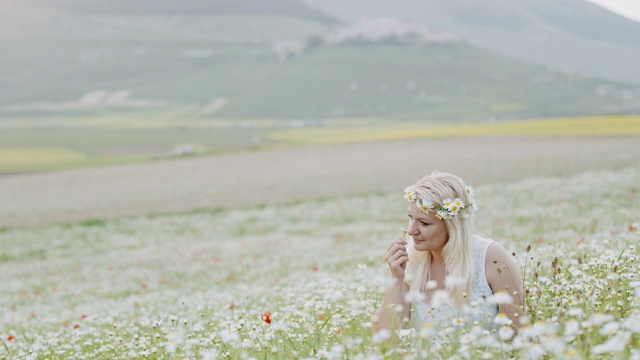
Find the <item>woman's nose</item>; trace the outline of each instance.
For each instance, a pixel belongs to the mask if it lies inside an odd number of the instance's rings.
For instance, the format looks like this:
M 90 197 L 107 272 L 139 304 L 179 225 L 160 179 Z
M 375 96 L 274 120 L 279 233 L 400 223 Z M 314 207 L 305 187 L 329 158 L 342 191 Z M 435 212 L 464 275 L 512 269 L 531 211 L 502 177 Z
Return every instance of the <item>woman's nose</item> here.
M 417 235 L 419 232 L 417 227 L 415 224 L 415 222 L 411 221 L 409 225 L 409 227 L 407 233 L 410 235 Z

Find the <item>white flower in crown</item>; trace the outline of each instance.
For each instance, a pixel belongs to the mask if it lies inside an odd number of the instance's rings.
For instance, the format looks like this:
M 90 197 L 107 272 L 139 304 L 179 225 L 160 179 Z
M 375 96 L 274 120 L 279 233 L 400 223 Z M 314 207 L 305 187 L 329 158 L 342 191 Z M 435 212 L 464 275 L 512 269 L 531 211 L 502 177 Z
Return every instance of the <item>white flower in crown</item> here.
M 439 219 L 449 219 L 451 216 L 447 210 L 443 207 L 441 207 L 437 212 L 435 216 Z
M 468 196 L 473 197 L 474 195 L 474 191 L 473 187 L 469 186 L 466 186 L 466 191 L 468 195 Z
M 479 208 L 475 203 L 470 203 L 471 207 L 470 206 L 470 211 L 471 213 L 475 213 Z
M 420 210 L 426 214 L 429 214 L 430 211 L 434 211 L 435 209 L 435 204 L 430 201 L 426 200 L 420 200 L 422 199 L 418 200 L 418 207 Z
M 450 210 L 453 203 L 453 200 L 449 198 L 447 198 L 442 201 L 442 206 Z
M 420 199 L 417 194 L 411 186 L 405 188 L 404 192 L 405 192 L 404 198 L 410 202 L 416 202 L 416 206 L 424 213 L 428 214 L 432 211 L 436 212 L 435 216 L 439 219 L 450 219 L 459 214 L 464 218 L 467 218 L 478 210 L 478 206 L 473 201 L 471 197 L 474 191 L 471 186 L 467 186 L 466 190 L 469 195 L 469 202 L 463 203 L 462 199 L 458 198 L 453 199 L 447 198 L 442 201 L 442 205 L 438 205 L 428 200 Z
M 447 208 L 451 211 L 452 215 L 457 215 L 459 211 L 463 209 L 465 207 L 461 199 L 459 198 L 455 198 L 457 199 L 454 199 L 450 206 Z
M 406 187 L 404 190 L 405 193 L 404 198 L 410 202 L 412 202 L 416 200 L 416 195 L 414 191 L 411 187 Z

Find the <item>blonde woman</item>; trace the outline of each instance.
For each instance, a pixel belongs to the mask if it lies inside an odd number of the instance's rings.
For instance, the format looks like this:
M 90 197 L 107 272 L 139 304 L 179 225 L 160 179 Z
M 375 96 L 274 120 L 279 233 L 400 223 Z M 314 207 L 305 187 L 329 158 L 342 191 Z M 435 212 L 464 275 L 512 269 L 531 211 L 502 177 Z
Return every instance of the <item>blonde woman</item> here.
M 392 282 L 374 316 L 373 328 L 374 332 L 384 329 L 405 328 L 410 322 L 418 329 L 427 324 L 450 326 L 464 323 L 483 322 L 486 327 L 497 326 L 510 326 L 517 330 L 522 314 L 523 296 L 521 276 L 512 258 L 499 243 L 473 234 L 473 215 L 477 208 L 473 200 L 473 189 L 465 184 L 458 176 L 444 172 L 434 172 L 405 189 L 405 199 L 409 202 L 408 211 L 409 223 L 405 233 L 411 237 L 405 241 L 404 236 L 393 240 L 384 255 L 391 272 Z

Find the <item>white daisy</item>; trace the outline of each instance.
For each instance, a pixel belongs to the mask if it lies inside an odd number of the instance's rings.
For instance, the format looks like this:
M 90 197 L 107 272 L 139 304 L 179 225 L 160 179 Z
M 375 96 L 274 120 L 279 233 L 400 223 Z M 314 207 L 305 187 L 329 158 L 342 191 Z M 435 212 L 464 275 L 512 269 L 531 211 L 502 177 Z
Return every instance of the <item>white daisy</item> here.
M 410 202 L 412 202 L 416 200 L 416 195 L 412 188 L 410 187 L 406 187 L 404 190 L 405 193 L 404 198 Z
M 474 203 L 471 203 L 467 205 L 470 205 L 470 213 L 474 213 L 480 208 Z
M 513 298 L 508 292 L 504 291 L 497 291 L 497 292 L 487 298 L 487 302 L 491 304 L 512 304 L 513 302 Z
M 429 212 L 434 210 L 435 209 L 435 205 L 431 202 L 427 200 L 419 200 L 418 206 L 420 210 L 426 214 L 429 214 Z
M 513 323 L 512 322 L 505 313 L 500 313 L 496 315 L 493 322 L 498 325 L 510 325 Z
M 500 339 L 504 341 L 509 340 L 513 337 L 514 333 L 514 331 L 511 327 L 507 326 L 502 326 L 499 330 L 498 332 Z
M 470 195 L 470 197 L 474 196 L 474 191 L 473 187 L 469 186 L 466 186 L 466 191 L 469 197 Z
M 443 219 L 448 219 L 450 215 L 447 209 L 442 207 L 437 211 L 436 216 L 437 218 L 442 220 Z
M 459 211 L 463 208 L 464 205 L 461 199 L 459 198 L 457 198 L 453 200 L 448 208 L 449 208 L 452 214 L 453 215 L 457 215 Z

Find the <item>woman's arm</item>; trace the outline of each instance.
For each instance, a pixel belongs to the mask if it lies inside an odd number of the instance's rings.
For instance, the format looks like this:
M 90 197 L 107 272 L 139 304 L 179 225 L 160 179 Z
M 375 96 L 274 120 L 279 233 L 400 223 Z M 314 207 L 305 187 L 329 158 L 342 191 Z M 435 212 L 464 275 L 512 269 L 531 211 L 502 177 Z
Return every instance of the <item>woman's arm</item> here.
M 506 313 L 516 327 L 520 327 L 520 320 L 522 317 L 524 309 L 524 299 L 522 279 L 517 266 L 513 260 L 511 255 L 503 248 L 501 244 L 495 242 L 488 247 L 486 261 L 486 274 L 487 280 L 494 293 L 501 291 L 506 291 L 513 299 L 513 304 L 501 305 L 500 311 Z
M 373 332 L 377 332 L 383 329 L 389 330 L 393 328 L 406 328 L 410 319 L 410 304 L 405 300 L 405 295 L 409 290 L 408 285 L 402 281 L 394 277 L 394 282 L 387 290 L 382 302 L 373 317 Z M 397 307 L 398 305 L 402 306 L 401 311 L 397 311 Z
M 400 237 L 392 241 L 385 254 L 385 259 L 390 269 L 392 277 L 392 283 L 387 290 L 382 302 L 373 317 L 373 331 L 377 332 L 383 329 L 391 329 L 392 327 L 403 328 L 407 326 L 410 315 L 410 309 L 409 305 L 405 299 L 405 295 L 409 289 L 408 285 L 404 283 L 406 264 L 408 260 L 408 255 L 406 249 L 407 242 Z

